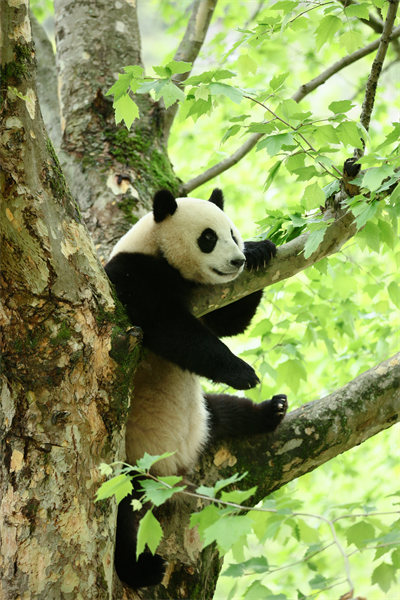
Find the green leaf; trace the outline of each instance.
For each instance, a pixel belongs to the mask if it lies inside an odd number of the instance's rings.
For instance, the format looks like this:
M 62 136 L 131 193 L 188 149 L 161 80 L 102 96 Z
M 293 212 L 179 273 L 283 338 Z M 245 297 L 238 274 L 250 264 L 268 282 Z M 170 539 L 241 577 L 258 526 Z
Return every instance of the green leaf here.
M 262 140 L 257 144 L 256 151 L 266 148 L 269 155 L 272 156 L 276 155 L 281 149 L 283 146 L 288 145 L 290 146 L 294 144 L 293 135 L 290 133 L 281 133 L 283 134 L 272 135 L 267 137 Z
M 145 548 L 146 544 L 153 555 L 154 555 L 161 540 L 163 535 L 162 529 L 158 521 L 153 515 L 151 510 L 148 510 L 144 517 L 140 521 L 137 534 L 137 540 L 136 557 L 138 558 Z
M 340 36 L 340 44 L 344 46 L 348 53 L 351 53 L 359 49 L 363 44 L 364 36 L 358 31 L 351 30 L 347 31 Z
M 374 539 L 375 535 L 375 530 L 373 526 L 368 522 L 364 521 L 359 521 L 347 529 L 346 534 L 346 538 L 349 545 L 353 543 L 358 549 L 362 549 L 368 542 Z
M 264 191 L 267 191 L 271 185 L 277 174 L 281 166 L 283 161 L 281 161 L 283 160 L 277 161 L 269 172 L 267 179 L 264 185 Z
M 258 580 L 252 583 L 246 590 L 244 595 L 240 597 L 244 600 L 287 600 L 287 596 L 284 594 L 276 594 L 272 593 L 270 589 L 265 586 Z
M 344 10 L 346 16 L 349 17 L 355 17 L 359 18 L 368 19 L 369 17 L 369 9 L 367 5 L 365 4 L 352 4 L 350 5 L 345 7 Z
M 158 100 L 162 97 L 164 101 L 165 107 L 167 109 L 177 101 L 181 101 L 185 99 L 185 95 L 183 91 L 176 85 L 170 80 L 166 80 L 162 85 L 160 85 L 156 91 L 156 99 Z
M 138 65 L 129 65 L 124 67 L 124 71 L 129 74 L 134 78 L 142 78 L 144 75 L 144 69 L 142 66 Z
M 221 514 L 218 508 L 214 504 L 210 504 L 200 511 L 196 513 L 192 513 L 190 517 L 190 528 L 197 527 L 200 535 L 203 536 L 205 530 L 221 518 Z
M 301 202 L 302 206 L 307 210 L 311 209 L 316 208 L 325 203 L 325 195 L 323 191 L 317 183 L 313 183 L 306 187 Z
M 230 127 L 227 130 L 223 136 L 222 141 L 221 139 L 221 144 L 225 142 L 226 140 L 235 135 L 241 130 L 241 125 L 237 124 L 235 124 Z
M 132 492 L 133 488 L 130 477 L 125 474 L 121 474 L 103 483 L 97 491 L 95 500 L 96 502 L 110 497 L 114 495 L 118 504 L 124 497 L 125 497 Z
M 257 485 L 247 490 L 234 490 L 229 492 L 221 491 L 221 500 L 238 504 L 242 504 L 257 491 Z
M 106 96 L 110 95 L 114 95 L 114 101 L 127 93 L 133 76 L 129 73 L 125 73 L 123 74 L 118 74 L 118 79 L 106 93 Z
M 393 249 L 395 245 L 396 241 L 394 233 L 392 228 L 390 224 L 382 219 L 378 219 L 378 226 L 380 235 L 380 239 L 390 248 Z
M 139 117 L 139 109 L 136 103 L 130 98 L 129 94 L 127 94 L 122 96 L 115 100 L 113 105 L 115 110 L 115 120 L 117 124 L 123 120 L 129 130 L 134 120 Z
M 160 77 L 164 78 L 169 77 L 171 76 L 171 72 L 164 66 L 153 66 L 153 71 Z
M 236 62 L 238 70 L 242 76 L 246 76 L 249 73 L 256 73 L 258 66 L 256 62 L 247 54 L 241 54 Z
M 264 574 L 268 572 L 269 568 L 268 562 L 265 556 L 259 557 L 253 557 L 246 561 L 236 564 L 232 564 L 223 572 L 223 576 L 232 577 L 242 577 L 245 573 L 249 573 L 253 572 L 255 573 Z
M 333 15 L 328 15 L 322 19 L 316 31 L 316 50 L 320 50 L 321 47 L 326 43 L 330 42 L 333 38 L 336 32 L 342 27 L 342 23 L 340 19 Z
M 343 100 L 341 101 L 337 101 L 331 102 L 331 103 L 328 108 L 333 112 L 336 113 L 345 113 L 347 112 L 354 106 L 351 100 Z
M 178 61 L 173 60 L 168 63 L 167 63 L 166 67 L 170 70 L 171 74 L 180 74 L 185 73 L 190 71 L 192 67 L 192 62 Z
M 166 452 L 161 455 L 157 455 L 151 456 L 146 451 L 142 458 L 138 459 L 136 464 L 139 470 L 143 472 L 149 471 L 152 466 L 157 462 L 165 458 L 172 456 L 175 452 Z
M 215 522 L 204 530 L 202 535 L 205 545 L 209 545 L 215 541 L 222 552 L 224 553 L 228 552 L 236 541 L 241 537 L 249 533 L 252 528 L 252 522 L 248 516 L 235 516 L 223 515 Z
M 270 87 L 272 91 L 277 91 L 283 84 L 289 75 L 290 74 L 289 72 L 285 72 L 285 73 L 278 74 L 273 77 L 272 78 L 269 84 L 269 88 Z
M 289 386 L 292 391 L 296 390 L 299 384 L 300 380 L 307 381 L 307 375 L 305 370 L 304 365 L 300 360 L 294 359 L 290 359 L 278 365 L 277 369 L 278 375 L 278 384 L 285 384 Z
M 389 176 L 393 173 L 393 168 L 388 165 L 384 164 L 378 167 L 374 167 L 369 169 L 364 173 L 362 181 L 362 186 L 365 187 L 371 191 L 374 191 L 378 189 L 385 178 Z
M 209 97 L 209 89 L 208 87 L 204 85 L 200 85 L 194 89 L 194 96 L 196 100 L 201 99 L 207 101 Z
M 400 182 L 395 188 L 391 194 L 390 197 L 391 202 L 394 203 L 398 202 L 400 198 Z
M 210 90 L 211 94 L 215 96 L 220 95 L 227 97 L 234 102 L 238 104 L 240 103 L 243 97 L 243 93 L 238 89 L 234 87 L 224 83 L 215 82 L 210 84 Z
M 393 123 L 393 128 L 391 132 L 386 136 L 385 141 L 378 146 L 377 150 L 379 150 L 383 147 L 390 144 L 394 143 L 398 143 L 400 136 L 400 123 Z
M 357 148 L 362 148 L 362 144 L 360 132 L 356 123 L 352 121 L 345 121 L 337 125 L 336 130 L 339 140 L 345 145 L 349 145 L 353 146 Z
M 312 589 L 316 590 L 320 589 L 320 590 L 325 588 L 328 586 L 329 580 L 321 574 L 317 574 L 308 582 L 311 588 Z
M 353 213 L 356 218 L 356 222 L 357 230 L 361 228 L 365 225 L 367 221 L 373 218 L 377 210 L 378 206 L 376 202 L 372 203 L 363 203 L 359 205 L 354 207 L 351 209 Z
M 383 562 L 377 567 L 375 569 L 372 574 L 371 581 L 373 584 L 377 584 L 381 588 L 383 592 L 387 593 L 390 588 L 392 583 L 396 583 L 396 569 L 393 565 Z
M 246 590 L 243 596 L 242 595 L 243 600 L 264 600 L 271 599 L 271 595 L 270 590 L 263 585 L 257 580 L 252 583 Z M 284 600 L 287 596 L 283 596 Z
M 391 300 L 397 307 L 398 308 L 400 308 L 400 286 L 396 283 L 393 281 L 389 284 L 388 289 L 388 293 Z
M 141 488 L 145 491 L 147 499 L 151 501 L 155 506 L 159 506 L 165 502 L 169 499 L 176 493 L 184 490 L 186 486 L 174 487 L 171 488 L 164 485 L 161 482 L 150 479 L 141 480 Z
M 328 226 L 328 223 L 321 223 L 319 228 L 317 228 L 310 232 L 304 247 L 304 257 L 307 259 L 316 251 L 322 242 L 324 238 L 326 230 Z

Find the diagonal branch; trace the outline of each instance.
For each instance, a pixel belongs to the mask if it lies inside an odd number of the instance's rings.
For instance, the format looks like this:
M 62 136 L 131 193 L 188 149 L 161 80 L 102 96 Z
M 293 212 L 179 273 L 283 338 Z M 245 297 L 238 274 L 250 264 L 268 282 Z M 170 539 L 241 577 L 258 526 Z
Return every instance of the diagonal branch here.
M 240 472 L 251 471 L 245 481 L 250 485 L 258 484 L 258 496 L 262 497 L 292 480 L 314 469 L 338 455 L 360 444 L 374 435 L 400 421 L 400 352 L 392 357 L 360 375 L 349 383 L 325 397 L 306 404 L 288 414 L 276 431 L 268 436 L 260 436 L 258 440 L 253 439 L 237 439 L 224 443 L 226 456 L 235 457 L 235 469 Z M 207 463 L 204 472 L 210 469 L 212 480 L 224 476 L 223 471 L 217 472 L 215 456 L 209 454 L 204 459 Z M 260 469 L 252 468 L 258 464 L 262 469 L 264 477 L 260 479 Z M 220 447 L 216 452 L 222 454 Z
M 389 44 L 399 4 L 399 0 L 390 0 L 387 14 L 379 44 L 378 50 L 374 59 L 368 79 L 360 119 L 362 125 L 368 132 L 372 112 L 375 100 L 377 84 L 382 70 L 383 64 Z M 359 158 L 363 152 L 360 150 L 355 150 Z
M 184 35 L 174 56 L 174 60 L 179 61 L 184 61 L 193 63 L 196 60 L 205 39 L 209 26 L 212 17 L 218 0 L 195 0 L 190 18 Z M 174 103 L 170 108 L 166 110 L 164 125 L 164 137 L 167 139 L 174 119 L 178 109 L 178 103 Z M 190 72 L 177 74 L 173 77 L 173 81 L 179 85 L 189 77 Z
M 335 220 L 327 229 L 323 240 L 319 247 L 309 258 L 305 258 L 303 250 L 309 234 L 305 233 L 278 248 L 276 257 L 266 268 L 255 271 L 245 271 L 233 282 L 219 286 L 203 286 L 194 292 L 192 298 L 192 311 L 197 317 L 229 304 L 255 291 L 263 289 L 280 281 L 289 278 L 325 257 L 337 252 L 343 245 L 347 241 L 356 233 L 356 229 L 352 213 L 341 211 L 334 215 L 327 212 L 326 216 L 335 216 Z
M 400 420 L 400 352 L 390 359 L 367 371 L 326 397 L 304 405 L 287 415 L 276 431 L 271 434 L 225 440 L 213 446 L 203 455 L 197 472 L 190 477 L 196 487 L 200 484 L 213 485 L 218 480 L 232 475 L 232 465 L 237 473 L 247 472 L 246 487 L 257 485 L 256 502 L 287 483 L 361 443 Z M 179 513 L 171 517 L 171 511 L 163 511 L 161 522 L 166 538 L 163 543 L 165 554 L 172 563 L 172 569 L 176 569 L 182 559 L 182 548 L 187 554 L 185 561 L 198 579 L 206 583 L 212 564 L 217 570 L 221 567 L 216 555 L 217 568 L 207 555 L 199 555 L 199 547 L 194 543 L 189 547 L 189 514 L 196 508 L 190 503 L 181 503 Z M 176 553 L 171 542 L 183 529 L 182 544 Z M 148 598 L 163 598 L 167 595 L 163 587 L 162 594 L 151 594 Z
M 247 154 L 257 143 L 257 142 L 266 135 L 262 133 L 254 133 L 230 156 L 212 166 L 204 172 L 182 185 L 181 192 L 184 195 L 189 193 L 196 188 L 212 179 L 233 166 Z M 378 39 L 364 47 L 346 56 L 335 63 L 307 83 L 299 87 L 297 91 L 293 94 L 292 99 L 299 102 L 306 96 L 328 80 L 331 77 L 346 67 L 361 59 L 374 51 L 379 47 L 380 39 Z M 387 38 L 391 41 L 400 37 L 400 26 L 393 30 L 392 34 Z

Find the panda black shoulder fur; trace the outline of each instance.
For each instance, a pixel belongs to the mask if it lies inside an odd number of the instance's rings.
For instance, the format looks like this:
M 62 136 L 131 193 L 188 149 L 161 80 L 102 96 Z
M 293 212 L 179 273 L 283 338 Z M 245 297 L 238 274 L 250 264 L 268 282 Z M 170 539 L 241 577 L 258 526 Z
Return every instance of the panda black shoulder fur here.
M 257 292 L 197 319 L 189 311 L 189 299 L 194 286 L 201 284 L 222 284 L 234 280 L 245 267 L 255 269 L 268 263 L 277 251 L 270 241 L 244 242 L 235 226 L 223 211 L 223 193 L 216 188 L 208 201 L 192 198 L 174 198 L 170 191 L 162 190 L 154 196 L 153 211 L 140 219 L 117 243 L 105 268 L 132 323 L 143 328 L 143 343 L 147 350 L 135 373 L 133 406 L 128 419 L 126 438 L 127 460 L 133 464 L 146 452 L 156 456 L 168 451 L 175 453 L 154 465 L 154 473 L 161 475 L 182 474 L 191 470 L 208 442 L 222 436 L 242 436 L 275 430 L 287 411 L 286 395 L 279 395 L 255 405 L 248 399 L 234 396 L 203 394 L 197 376 L 204 376 L 216 382 L 222 382 L 236 389 L 253 388 L 259 381 L 252 367 L 233 354 L 218 337 L 242 333 L 249 324 L 261 300 L 262 292 Z M 160 583 L 164 568 L 161 557 L 142 554 L 136 563 L 136 541 L 129 499 L 119 505 L 115 562 L 119 578 L 134 588 Z

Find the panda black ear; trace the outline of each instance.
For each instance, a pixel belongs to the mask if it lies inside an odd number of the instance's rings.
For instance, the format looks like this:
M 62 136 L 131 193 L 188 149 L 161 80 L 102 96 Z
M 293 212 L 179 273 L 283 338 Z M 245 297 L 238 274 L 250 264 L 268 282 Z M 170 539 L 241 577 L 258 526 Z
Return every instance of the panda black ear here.
M 213 203 L 219 207 L 222 211 L 224 208 L 224 200 L 222 191 L 218 188 L 215 188 L 212 192 L 211 197 L 210 195 L 209 201 Z
M 177 208 L 177 204 L 175 199 L 171 192 L 165 189 L 156 192 L 153 201 L 153 211 L 154 219 L 156 223 L 162 222 L 168 215 L 173 215 Z

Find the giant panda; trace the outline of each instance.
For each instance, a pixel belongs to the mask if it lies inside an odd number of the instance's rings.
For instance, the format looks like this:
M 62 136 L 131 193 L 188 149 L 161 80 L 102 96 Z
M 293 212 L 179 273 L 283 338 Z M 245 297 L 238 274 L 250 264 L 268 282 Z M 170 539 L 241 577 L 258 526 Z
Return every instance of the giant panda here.
M 224 211 L 222 191 L 215 189 L 208 201 L 195 198 L 175 198 L 168 190 L 155 193 L 152 211 L 137 222 L 115 245 L 105 269 L 132 323 L 141 327 L 143 332 L 144 357 L 138 366 L 133 381 L 134 397 L 126 427 L 126 449 L 128 462 L 133 464 L 146 452 L 152 455 L 174 452 L 172 456 L 155 463 L 153 472 L 158 475 L 185 474 L 193 468 L 207 443 L 225 436 L 243 436 L 275 430 L 287 411 L 286 395 L 280 394 L 256 405 L 248 399 L 225 394 L 203 394 L 198 376 L 242 390 L 256 386 L 259 381 L 253 368 L 232 353 L 218 337 L 239 334 L 248 326 L 261 300 L 262 292 L 257 292 L 197 319 L 189 310 L 190 295 L 195 287 L 204 284 L 220 285 L 234 280 L 245 268 L 256 269 L 267 264 L 277 252 L 271 241 L 243 242 L 239 232 Z M 133 588 L 157 584 L 162 578 L 165 566 L 161 557 L 143 553 L 136 562 L 136 538 L 133 512 L 128 498 L 120 503 L 117 522 L 115 565 L 119 578 Z

